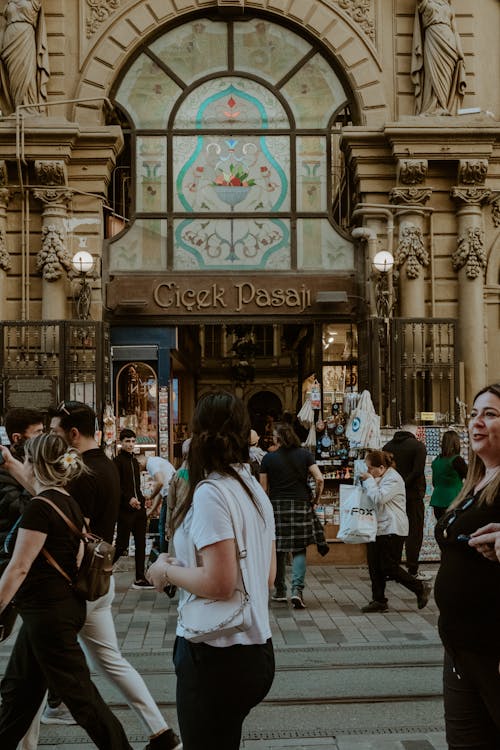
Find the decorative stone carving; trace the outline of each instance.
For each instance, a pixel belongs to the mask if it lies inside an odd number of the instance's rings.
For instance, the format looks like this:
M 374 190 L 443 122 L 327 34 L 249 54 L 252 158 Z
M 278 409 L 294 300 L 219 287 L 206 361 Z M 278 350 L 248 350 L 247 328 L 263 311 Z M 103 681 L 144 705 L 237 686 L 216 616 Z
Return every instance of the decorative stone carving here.
M 10 255 L 7 249 L 5 232 L 2 230 L 0 230 L 0 270 L 9 271 L 11 267 L 11 260 Z
M 6 163 L 4 160 L 0 160 L 0 186 L 4 186 L 7 185 L 8 178 L 7 177 L 7 168 Z
M 493 223 L 496 228 L 500 227 L 500 198 L 493 202 L 492 207 L 492 215 Z
M 428 168 L 428 164 L 427 160 L 408 159 L 406 160 L 399 160 L 398 165 L 398 181 L 404 185 L 415 185 L 422 184 L 426 179 Z
M 407 223 L 402 226 L 400 241 L 397 251 L 396 260 L 396 264 L 400 269 L 406 262 L 406 274 L 408 279 L 415 279 L 419 277 L 420 273 L 420 267 L 427 267 L 430 261 L 428 253 L 424 246 L 422 235 L 422 230 L 414 224 Z
M 396 204 L 404 204 L 423 205 L 428 201 L 432 194 L 432 188 L 419 188 L 415 187 L 405 188 L 398 187 L 391 189 L 389 196 L 390 202 Z
M 67 175 L 65 163 L 62 161 L 57 160 L 43 161 L 39 160 L 35 162 L 35 172 L 38 185 L 53 186 L 63 186 L 67 184 Z
M 456 114 L 466 89 L 466 78 L 463 52 L 459 35 L 455 26 L 454 12 L 448 0 L 416 0 L 411 65 L 411 78 L 415 91 L 415 114 L 420 115 L 451 115 Z
M 472 280 L 478 278 L 486 268 L 487 262 L 486 254 L 484 248 L 484 232 L 478 227 L 468 227 L 465 233 L 458 238 L 458 247 L 452 257 L 452 263 L 454 271 L 458 271 L 465 267 L 467 278 Z
M 460 184 L 475 185 L 480 185 L 484 184 L 488 169 L 488 160 L 479 159 L 475 160 L 459 160 L 458 180 Z
M 42 202 L 47 206 L 55 206 L 59 205 L 62 206 L 67 203 L 72 199 L 73 195 L 71 191 L 63 189 L 37 189 L 32 192 L 34 197 Z
M 483 188 L 476 187 L 468 188 L 458 186 L 451 189 L 451 197 L 456 200 L 468 204 L 474 204 L 478 205 L 490 203 L 493 194 L 490 190 Z
M 42 246 L 37 256 L 37 269 L 45 280 L 50 281 L 55 281 L 61 278 L 63 271 L 69 272 L 72 267 L 71 262 L 71 258 L 65 246 L 65 237 L 62 229 L 53 224 L 42 226 Z
M 371 39 L 375 40 L 375 25 L 372 16 L 371 0 L 337 0 L 340 8 L 346 11 L 361 28 L 364 33 Z
M 120 6 L 120 0 L 87 0 L 88 10 L 86 21 L 86 35 L 88 39 L 97 31 L 100 25 L 107 20 L 110 15 Z

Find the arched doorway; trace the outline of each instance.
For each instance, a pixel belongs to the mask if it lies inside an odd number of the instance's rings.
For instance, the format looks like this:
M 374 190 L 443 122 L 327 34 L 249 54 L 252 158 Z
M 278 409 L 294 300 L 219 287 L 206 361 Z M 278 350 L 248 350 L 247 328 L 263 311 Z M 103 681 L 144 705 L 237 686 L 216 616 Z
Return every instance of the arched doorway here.
M 247 405 L 250 416 L 252 428 L 256 430 L 262 440 L 266 437 L 266 425 L 272 424 L 271 420 L 274 421 L 282 414 L 282 403 L 279 397 L 271 391 L 259 391 L 250 397 Z

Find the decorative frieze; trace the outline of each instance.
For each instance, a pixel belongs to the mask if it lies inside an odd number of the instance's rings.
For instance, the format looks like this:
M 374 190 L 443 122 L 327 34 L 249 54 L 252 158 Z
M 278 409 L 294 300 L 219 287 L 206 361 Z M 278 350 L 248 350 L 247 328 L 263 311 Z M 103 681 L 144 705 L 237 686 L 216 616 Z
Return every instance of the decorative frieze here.
M 410 188 L 397 187 L 390 190 L 389 198 L 390 202 L 396 204 L 401 204 L 424 205 L 428 201 L 432 194 L 432 189 L 428 188 L 408 187 Z
M 480 185 L 484 184 L 488 169 L 488 160 L 484 159 L 477 159 L 473 160 L 459 160 L 458 178 L 459 184 L 472 185 Z
M 88 39 L 98 30 L 100 25 L 108 19 L 120 5 L 121 0 L 86 0 L 88 8 L 85 26 L 86 24 L 86 35 Z
M 359 25 L 361 29 L 371 40 L 375 40 L 375 25 L 373 20 L 372 5 L 372 0 L 337 0 L 339 7 L 348 13 L 351 18 Z
M 484 233 L 478 226 L 470 226 L 466 230 L 457 240 L 458 245 L 456 250 L 452 257 L 452 263 L 454 271 L 458 271 L 465 267 L 467 278 L 472 280 L 477 278 L 483 273 L 486 268 L 487 262 L 486 253 L 484 249 Z
M 418 185 L 424 183 L 427 176 L 428 166 L 427 160 L 413 159 L 403 159 L 398 161 L 398 181 L 404 185 Z
M 65 243 L 64 231 L 59 227 L 53 224 L 42 226 L 42 245 L 37 257 L 37 269 L 45 280 L 50 281 L 56 281 L 61 278 L 63 271 L 69 272 L 72 268 L 71 263 L 71 258 L 66 248 Z
M 396 263 L 399 268 L 406 264 L 406 275 L 408 279 L 418 279 L 421 267 L 427 267 L 430 261 L 428 252 L 425 248 L 421 228 L 414 224 L 410 223 L 405 223 L 401 228 L 399 245 L 397 249 L 396 259 Z

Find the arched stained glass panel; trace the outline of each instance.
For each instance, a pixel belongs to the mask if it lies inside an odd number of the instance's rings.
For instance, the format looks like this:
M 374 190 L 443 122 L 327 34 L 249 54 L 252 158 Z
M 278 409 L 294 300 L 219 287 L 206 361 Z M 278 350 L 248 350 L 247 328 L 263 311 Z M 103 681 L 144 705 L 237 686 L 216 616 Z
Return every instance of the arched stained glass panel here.
M 150 45 L 151 51 L 155 54 L 181 79 L 189 85 L 199 77 L 216 73 L 227 69 L 228 59 L 227 24 L 219 22 L 214 22 L 204 18 L 193 21 L 171 31 L 158 39 Z
M 181 93 L 181 89 L 177 85 L 150 57 L 142 54 L 133 64 L 125 76 L 116 95 L 116 101 L 121 104 L 130 115 L 134 124 L 138 128 L 165 128 L 173 105 Z
M 268 89 L 256 82 L 249 79 L 228 76 L 210 80 L 202 84 L 191 93 L 182 104 L 175 118 L 174 129 L 183 129 L 221 128 L 225 130 L 290 128 L 289 120 L 284 108 L 275 95 Z
M 253 19 L 247 22 L 239 22 L 234 24 L 234 44 L 235 48 L 234 63 L 235 69 L 259 76 L 272 83 L 277 83 L 310 51 L 311 46 L 307 41 L 285 28 L 261 19 Z
M 283 87 L 283 92 L 293 111 L 297 128 L 325 128 L 334 112 L 347 104 L 347 98 L 343 86 L 333 70 L 322 56 L 318 54 L 308 61 L 304 65 Z

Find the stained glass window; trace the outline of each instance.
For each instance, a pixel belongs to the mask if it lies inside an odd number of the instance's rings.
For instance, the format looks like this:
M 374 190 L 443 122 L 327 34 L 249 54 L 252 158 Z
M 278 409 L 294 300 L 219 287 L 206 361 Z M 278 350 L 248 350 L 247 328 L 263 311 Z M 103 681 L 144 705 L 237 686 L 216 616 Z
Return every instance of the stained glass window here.
M 201 18 L 172 29 L 142 49 L 121 80 L 114 96 L 132 124 L 134 207 L 128 228 L 110 243 L 111 270 L 176 271 L 230 270 L 255 271 L 303 269 L 312 272 L 353 270 L 354 263 L 353 245 L 337 226 L 338 214 L 344 205 L 338 194 L 344 187 L 337 121 L 339 112 L 348 112 L 348 97 L 330 62 L 301 35 L 262 18 L 245 21 L 217 21 Z

